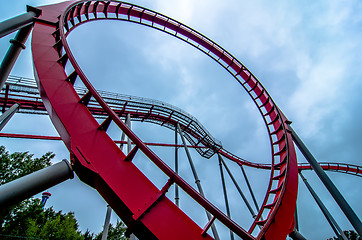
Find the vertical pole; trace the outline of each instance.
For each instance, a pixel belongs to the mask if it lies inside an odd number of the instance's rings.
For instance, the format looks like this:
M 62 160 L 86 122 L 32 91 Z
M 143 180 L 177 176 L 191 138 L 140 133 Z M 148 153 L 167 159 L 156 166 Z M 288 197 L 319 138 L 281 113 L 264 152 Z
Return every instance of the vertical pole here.
M 221 155 L 219 153 L 218 155 L 219 159 L 222 163 L 227 171 L 230 177 L 238 191 L 246 205 L 248 209 L 254 218 L 256 217 L 256 215 L 248 201 L 242 191 L 237 182 L 232 174 L 230 170 L 224 161 Z
M 299 137 L 292 128 L 290 125 L 289 127 L 292 132 L 292 136 L 294 141 L 304 156 L 318 176 L 332 196 L 335 200 L 350 222 L 358 234 L 362 236 L 362 225 L 360 220 L 356 214 L 330 179 L 318 163 L 317 161 Z
M 298 216 L 297 205 L 296 203 L 295 213 L 294 218 L 295 216 L 295 228 L 298 232 L 299 230 L 299 225 Z
M 107 238 L 108 231 L 110 218 L 111 212 L 112 210 L 110 206 L 108 204 L 107 208 L 107 211 L 104 229 L 102 235 L 102 240 L 106 240 Z M 125 123 L 131 130 L 131 116 L 129 112 L 126 116 Z M 131 140 L 127 135 L 127 154 L 129 154 L 131 152 L 132 148 L 131 144 Z M 125 144 L 121 143 L 125 140 L 126 136 L 124 132 L 122 132 L 121 139 L 120 148 L 123 152 L 123 145 Z M 136 239 L 135 235 L 131 233 L 129 239 L 130 240 L 136 240 Z M 106 226 L 107 224 L 107 228 L 106 230 Z M 105 234 L 105 238 L 104 236 Z
M 178 140 L 177 129 L 177 125 L 175 125 L 175 171 L 177 175 L 179 170 L 178 161 Z M 175 184 L 175 203 L 178 208 L 179 206 L 179 189 L 177 184 Z
M 228 199 L 226 186 L 225 181 L 223 170 L 222 163 L 220 157 L 219 158 L 219 165 L 220 173 L 222 184 L 224 196 L 225 203 L 227 215 L 229 218 L 231 217 L 230 212 L 229 204 Z M 234 236 L 232 231 L 230 229 L 230 239 L 233 240 L 234 240 Z
M 198 176 L 190 154 L 188 149 L 186 141 L 182 133 L 179 123 L 177 123 L 177 127 L 179 132 L 179 134 L 183 143 L 186 154 L 190 164 L 191 168 L 195 181 L 196 184 L 198 188 L 199 193 L 203 196 L 205 196 L 203 190 Z M 214 224 L 212 224 L 211 228 L 215 239 L 218 240 L 219 240 L 219 237 L 216 228 Z M 211 215 L 210 213 L 206 211 L 206 214 L 209 221 L 212 219 Z
M 120 148 L 123 152 L 123 144 L 124 146 L 123 142 L 125 139 L 125 133 L 123 132 L 122 131 L 121 138 Z
M 0 116 L 0 131 L 2 130 L 7 123 L 18 110 L 20 105 L 17 103 L 16 103 L 11 107 L 4 113 Z
M 8 50 L 4 58 L 1 63 L 0 68 L 0 89 L 2 89 L 14 65 L 22 49 L 25 49 L 25 43 L 31 31 L 33 26 L 31 24 L 20 29 L 17 34 L 15 38 L 15 39 L 10 40 L 11 45 Z
M 132 148 L 131 144 L 131 140 L 127 135 L 127 154 L 129 154 L 131 152 Z M 131 129 L 131 116 L 129 112 L 126 117 L 126 121 L 125 122 L 129 129 Z M 130 239 L 131 240 L 135 240 L 137 239 L 135 235 L 132 233 L 131 232 L 129 240 Z
M 127 154 L 129 154 L 131 152 L 132 148 L 131 144 L 131 140 L 127 135 Z M 131 117 L 130 113 L 128 113 L 126 119 L 126 125 L 127 125 L 130 130 L 131 128 Z
M 124 146 L 123 141 L 125 140 L 126 136 L 124 132 L 122 132 L 121 137 L 120 149 L 123 151 L 123 144 Z M 125 121 L 126 125 L 130 128 L 131 128 L 130 116 L 129 112 L 126 116 Z M 127 136 L 127 155 L 131 150 L 131 141 Z
M 102 234 L 101 240 L 106 240 L 108 235 L 109 226 L 110 222 L 110 220 L 112 209 L 108 204 L 107 206 L 107 210 L 106 215 L 105 222 Z
M 339 226 L 335 220 L 325 206 L 313 189 L 309 184 L 305 177 L 303 176 L 301 172 L 299 172 L 299 174 L 306 186 L 318 205 L 323 213 L 325 217 L 335 233 L 338 237 L 342 237 L 343 240 L 348 240 L 344 233 Z
M 249 191 L 251 195 L 255 206 L 258 212 L 260 209 L 257 202 L 253 191 L 251 187 L 250 183 L 248 179 L 245 171 L 242 165 L 240 166 L 245 180 L 248 187 Z

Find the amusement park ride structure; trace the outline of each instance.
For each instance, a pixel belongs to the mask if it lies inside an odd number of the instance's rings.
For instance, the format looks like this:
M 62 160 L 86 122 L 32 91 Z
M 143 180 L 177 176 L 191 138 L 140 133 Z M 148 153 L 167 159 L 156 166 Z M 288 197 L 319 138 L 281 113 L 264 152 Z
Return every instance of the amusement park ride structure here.
M 27 13 L 4 22 L 0 26 L 0 37 L 19 30 L 11 46 L 0 67 L 1 92 L 0 101 L 3 113 L 0 124 L 4 125 L 16 111 L 31 114 L 48 114 L 70 153 L 71 159 L 71 168 L 81 180 L 96 189 L 128 227 L 127 233 L 133 233 L 140 239 L 219 239 L 214 221 L 217 220 L 230 230 L 230 238 L 234 240 L 234 234 L 243 239 L 285 239 L 288 235 L 295 239 L 305 239 L 295 228 L 295 211 L 298 187 L 298 174 L 301 170 L 313 169 L 318 175 L 358 233 L 362 235 L 362 229 L 360 220 L 323 170 L 337 171 L 362 176 L 361 166 L 333 163 L 318 163 L 292 128 L 288 120 L 274 102 L 264 87 L 248 69 L 228 52 L 208 38 L 179 22 L 154 11 L 138 6 L 118 1 L 70 1 L 62 3 L 35 8 L 29 7 Z M 99 91 L 95 89 L 78 64 L 71 51 L 67 41 L 69 33 L 84 23 L 108 19 L 136 23 L 167 33 L 193 46 L 213 59 L 234 77 L 247 92 L 257 107 L 265 123 L 271 146 L 272 158 L 270 164 L 253 163 L 237 156 L 224 149 L 220 141 L 216 140 L 196 118 L 178 108 L 162 102 L 144 98 Z M 209 158 L 217 153 L 223 178 L 223 167 L 238 186 L 224 160 L 226 158 L 238 164 L 243 170 L 243 165 L 269 170 L 270 174 L 268 187 L 262 204 L 259 208 L 254 198 L 256 213 L 239 190 L 253 217 L 253 222 L 248 230 L 240 226 L 230 218 L 225 185 L 223 182 L 226 210 L 226 214 L 216 207 L 205 197 L 190 155 L 187 154 L 198 191 L 178 175 L 177 164 L 174 170 L 169 166 L 138 137 L 130 128 L 130 120 L 155 123 L 173 130 L 182 138 L 182 144 L 175 143 L 176 148 L 182 145 L 188 154 L 188 148 L 194 148 L 202 157 Z M 59 174 L 49 174 L 44 170 L 43 178 L 53 178 L 43 187 L 39 175 L 27 181 L 38 187 L 29 186 L 16 196 L 5 195 L 15 186 L 2 186 L 0 204 L 5 205 L 24 196 L 30 196 L 49 187 L 49 182 L 58 183 L 72 176 L 69 165 L 63 162 L 55 165 Z M 178 201 L 173 202 L 164 195 L 173 184 L 186 193 L 206 211 L 208 222 L 205 226 L 199 226 L 186 215 L 178 206 Z M 12 67 L 31 30 L 35 81 L 9 75 Z M 169 178 L 162 189 L 158 189 L 132 162 L 139 150 Z M 127 152 L 123 151 L 106 132 L 112 121 L 135 146 Z M 311 189 L 312 193 L 335 232 L 342 239 L 347 238 Z M 298 164 L 294 145 L 298 147 L 310 164 Z M 46 136 L 0 134 L 4 137 L 51 138 Z M 81 81 L 86 88 L 74 87 L 75 81 Z M 96 118 L 102 120 L 99 124 Z

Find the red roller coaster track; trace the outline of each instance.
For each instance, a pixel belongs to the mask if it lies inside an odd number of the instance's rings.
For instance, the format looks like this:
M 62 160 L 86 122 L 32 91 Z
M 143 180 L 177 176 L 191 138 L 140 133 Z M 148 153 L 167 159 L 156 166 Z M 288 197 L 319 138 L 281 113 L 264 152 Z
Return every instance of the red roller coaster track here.
M 32 46 L 35 74 L 42 96 L 44 104 L 54 124 L 73 157 L 74 170 L 81 179 L 98 190 L 115 211 L 135 234 L 141 238 L 150 239 L 212 239 L 206 232 L 207 227 L 203 228 L 197 225 L 164 195 L 172 184 L 178 185 L 213 216 L 212 220 L 217 219 L 236 234 L 244 239 L 284 239 L 294 229 L 294 214 L 297 191 L 298 168 L 291 133 L 288 129 L 288 122 L 261 84 L 246 67 L 225 50 L 209 39 L 188 27 L 159 13 L 131 4 L 114 1 L 78 1 L 40 7 L 42 14 L 35 21 L 32 38 Z M 272 153 L 270 182 L 263 204 L 250 229 L 246 230 L 235 223 L 188 184 L 169 167 L 134 134 L 104 100 L 88 80 L 77 63 L 67 43 L 66 36 L 79 25 L 91 21 L 105 19 L 128 21 L 154 28 L 173 35 L 196 47 L 220 63 L 246 90 L 254 101 L 265 121 L 270 138 Z M 161 190 L 157 189 L 131 161 L 138 148 L 168 176 L 169 180 Z M 112 121 L 137 145 L 127 157 L 105 132 Z M 87 106 L 93 97 L 106 114 L 106 119 L 99 125 Z M 74 89 L 73 84 L 76 79 L 80 79 L 89 91 L 81 98 Z M 70 63 L 74 70 L 70 75 L 65 72 L 65 65 Z M 256 237 L 251 235 L 257 224 L 262 228 Z M 262 214 L 267 217 L 261 220 Z
M 318 204 L 336 234 L 346 239 L 343 232 L 303 176 L 301 171 L 313 169 L 358 233 L 362 233 L 362 225 L 359 218 L 323 170 L 339 172 L 362 177 L 362 167 L 343 163 L 318 163 L 312 154 L 289 124 L 291 123 L 278 108 L 271 97 L 254 75 L 240 62 L 220 46 L 205 36 L 175 20 L 154 11 L 128 3 L 114 0 L 72 0 L 66 2 L 34 8 L 27 6 L 28 13 L 0 23 L 0 37 L 19 30 L 1 64 L 1 84 L 0 102 L 2 109 L 0 128 L 2 129 L 16 111 L 33 114 L 48 114 L 60 136 L 44 136 L 8 133 L 0 133 L 0 137 L 25 138 L 55 140 L 62 140 L 69 151 L 73 169 L 81 180 L 97 190 L 119 216 L 128 225 L 127 233 L 133 233 L 141 239 L 219 239 L 215 226 L 214 221 L 230 230 L 230 237 L 234 240 L 234 233 L 243 239 L 285 239 L 288 235 L 294 239 L 304 239 L 295 228 L 295 213 L 298 185 L 298 172 Z M 220 141 L 214 138 L 197 119 L 177 107 L 155 100 L 96 90 L 83 72 L 70 49 L 67 40 L 68 34 L 82 24 L 100 20 L 115 20 L 142 25 L 165 33 L 177 38 L 203 52 L 231 74 L 252 99 L 264 121 L 269 138 L 271 150 L 271 161 L 267 164 L 248 161 L 224 149 Z M 226 214 L 210 202 L 204 194 L 189 152 L 188 147 L 194 148 L 202 157 L 211 158 L 215 153 L 218 158 L 226 210 Z M 131 129 L 131 120 L 154 123 L 175 130 L 175 144 L 143 142 Z M 224 167 L 253 217 L 248 229 L 239 225 L 231 219 L 226 187 L 223 171 Z M 32 48 L 36 85 L 28 79 L 10 77 L 3 87 L 20 50 L 25 48 L 25 42 L 32 29 Z M 244 171 L 243 165 L 266 170 L 270 174 L 265 196 L 260 209 Z M 196 223 L 179 206 L 178 188 L 182 189 L 193 201 L 206 211 L 208 222 Z M 254 212 L 223 159 L 224 156 L 240 166 L 257 211 Z M 189 183 L 178 174 L 178 157 L 177 149 L 182 145 L 185 149 L 198 191 L 191 187 Z M 149 146 L 175 147 L 175 171 L 165 163 Z M 155 182 L 164 181 L 163 186 L 158 189 L 147 175 L 147 171 L 141 170 L 148 159 L 165 174 Z M 298 164 L 294 147 L 294 142 L 308 162 Z M 166 194 L 172 185 L 175 185 L 175 205 Z M 121 141 L 115 141 L 109 136 L 114 136 L 114 125 L 122 134 Z M 127 155 L 122 149 L 126 141 L 128 146 Z M 144 155 L 133 161 L 138 151 Z M 183 144 L 178 145 L 178 132 Z M 75 87 L 80 84 L 86 88 Z M 189 147 L 184 139 L 189 140 Z M 111 130 L 107 131 L 113 121 Z M 142 159 L 142 165 L 137 164 Z M 211 227 L 212 234 L 208 235 Z M 126 135 L 128 140 L 124 141 Z
M 219 147 L 222 144 L 214 138 L 202 125 L 196 118 L 176 107 L 166 103 L 149 99 L 126 95 L 100 91 L 101 95 L 112 107 L 120 117 L 126 118 L 126 114 L 130 114 L 131 121 L 146 121 L 173 129 L 175 122 L 179 122 L 185 134 L 190 134 L 189 138 L 194 137 L 197 139 L 200 145 L 195 145 L 195 141 L 189 141 L 193 144 L 187 147 L 197 149 L 210 147 L 208 151 L 203 150 L 199 151 L 201 156 L 207 157 L 203 152 L 218 152 L 230 160 L 242 166 L 249 166 L 254 168 L 267 169 L 271 169 L 271 164 L 260 164 L 243 159 L 222 148 L 213 147 L 216 141 Z M 20 105 L 19 113 L 32 114 L 47 114 L 47 113 L 41 98 L 34 79 L 13 76 L 9 76 L 5 86 L 0 93 L 0 105 L 4 111 L 16 103 Z M 332 162 L 320 162 L 322 169 L 328 171 L 333 171 L 362 177 L 362 167 L 357 165 Z M 0 133 L 0 137 L 13 138 L 41 139 L 46 140 L 61 140 L 61 138 L 56 136 L 46 136 L 8 133 Z M 89 107 L 90 112 L 97 118 L 104 119 L 106 115 L 102 108 L 98 107 L 93 99 L 88 103 L 94 107 Z M 306 170 L 312 170 L 311 164 L 306 163 L 298 163 L 298 167 L 299 171 Z M 144 143 L 149 146 L 175 147 L 175 144 L 159 143 Z M 79 87 L 75 89 L 81 97 L 87 92 L 84 88 Z M 116 144 L 121 142 L 115 140 Z M 127 143 L 124 140 L 123 144 Z M 181 144 L 176 147 L 181 147 Z

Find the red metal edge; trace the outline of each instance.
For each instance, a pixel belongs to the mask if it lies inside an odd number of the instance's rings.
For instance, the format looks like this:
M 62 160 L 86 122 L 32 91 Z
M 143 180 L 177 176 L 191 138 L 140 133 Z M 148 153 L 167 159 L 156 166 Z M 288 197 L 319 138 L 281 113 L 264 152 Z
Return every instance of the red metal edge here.
M 290 165 L 290 161 L 294 161 L 295 160 L 293 156 L 294 146 L 287 140 L 286 140 L 279 144 L 281 150 L 283 148 L 283 144 L 288 147 L 289 152 L 286 153 L 289 154 L 288 162 L 285 165 L 288 169 L 286 176 L 278 181 L 283 185 L 280 192 L 279 191 L 276 197 L 274 198 L 278 200 L 277 207 L 273 208 L 273 211 L 271 211 L 271 215 L 268 219 L 267 224 L 262 228 L 266 231 L 272 232 L 273 229 L 279 233 L 280 233 L 280 236 L 285 235 L 285 231 L 290 231 L 290 227 L 283 223 L 284 222 L 293 221 L 289 219 L 294 219 L 294 209 L 292 215 L 289 210 L 294 208 L 292 206 L 288 209 L 282 206 L 282 202 L 286 205 L 290 205 L 289 203 L 293 203 L 293 199 L 292 194 L 287 192 L 296 193 L 293 186 L 295 182 L 293 178 L 295 175 L 293 165 Z M 223 52 L 225 51 L 220 52 L 220 50 L 217 46 L 204 44 L 207 43 L 203 36 L 194 31 L 187 31 L 182 34 L 186 36 L 194 41 L 198 41 L 205 46 L 210 48 L 210 51 L 213 51 L 215 55 L 220 55 L 219 58 L 223 60 L 227 65 L 226 69 L 230 66 L 246 79 L 250 80 L 251 73 L 247 74 L 238 69 L 241 69 L 240 64 L 235 64 L 234 58 L 230 54 Z M 249 93 L 254 92 L 258 95 L 255 98 L 251 95 L 255 102 L 258 97 L 262 100 L 263 105 L 267 104 L 268 101 L 270 101 L 270 97 L 264 94 L 265 90 L 257 80 L 254 76 L 252 80 L 248 83 L 250 90 L 246 88 Z M 67 132 L 68 129 L 61 124 L 64 121 L 60 121 L 60 123 L 57 128 L 60 129 L 60 134 L 66 142 L 72 143 L 68 146 L 77 155 L 78 153 L 78 158 L 82 159 L 84 155 L 78 146 L 72 146 L 75 141 L 72 133 L 72 139 L 70 139 L 70 135 Z M 270 104 L 265 107 L 267 111 L 266 115 L 274 115 L 278 114 L 275 109 L 275 104 Z M 51 110 L 50 112 L 55 119 L 59 119 L 60 115 L 58 116 L 59 112 L 63 109 L 53 110 L 57 108 L 53 106 L 48 108 Z M 157 18 L 157 23 L 166 26 L 167 23 L 161 18 Z M 136 12 L 131 11 L 127 11 L 133 16 L 137 16 L 140 14 Z M 273 224 L 278 219 L 283 219 L 284 221 L 279 224 Z M 87 158 L 84 158 L 83 166 L 86 166 L 87 162 Z M 52 98 L 52 92 L 48 93 L 48 97 Z M 102 11 L 99 9 L 95 8 L 93 12 Z M 67 15 L 67 20 L 74 16 Z M 274 171 L 272 171 L 271 180 L 273 177 Z M 93 167 L 87 167 L 90 169 L 95 170 Z M 265 236 L 273 235 L 271 234 L 265 234 Z M 148 151 L 146 147 L 143 151 Z M 273 126 L 277 126 L 277 124 L 273 124 Z M 285 138 L 289 140 L 289 136 Z M 274 235 L 274 238 L 269 239 L 276 239 Z M 64 79 L 62 75 L 61 79 Z M 126 128 L 121 130 L 127 130 Z M 133 134 L 130 131 L 129 134 Z M 79 140 L 83 138 L 83 135 Z M 290 151 L 289 148 L 293 148 Z M 263 234 L 258 236 L 264 236 Z M 141 145 L 143 143 L 138 143 Z M 265 231 L 260 231 L 262 233 Z M 288 178 L 288 181 L 285 180 Z

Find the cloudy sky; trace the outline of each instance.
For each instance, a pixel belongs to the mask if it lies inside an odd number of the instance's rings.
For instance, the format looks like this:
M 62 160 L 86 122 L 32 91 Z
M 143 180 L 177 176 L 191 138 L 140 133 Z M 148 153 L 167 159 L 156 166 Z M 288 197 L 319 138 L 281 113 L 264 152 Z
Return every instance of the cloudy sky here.
M 265 87 L 283 112 L 293 123 L 293 127 L 319 161 L 340 162 L 361 165 L 360 157 L 362 153 L 360 138 L 362 131 L 360 125 L 362 112 L 359 107 L 361 100 L 362 78 L 362 3 L 358 1 L 272 1 L 258 0 L 254 1 L 232 0 L 219 1 L 193 0 L 157 1 L 136 0 L 131 2 L 162 13 L 185 24 L 207 36 L 227 50 L 249 68 Z M 85 73 L 98 89 L 157 99 L 178 106 L 198 118 L 214 137 L 222 141 L 224 148 L 251 161 L 260 162 L 270 162 L 270 150 L 263 121 L 256 108 L 243 90 L 230 75 L 215 62 L 193 48 L 178 40 L 157 31 L 129 23 L 98 22 L 84 25 L 70 34 L 69 39 L 71 48 Z M 106 204 L 97 192 L 74 179 L 48 190 L 53 194 L 48 203 L 57 210 L 74 211 L 82 230 L 101 231 L 106 210 Z M 309 239 L 326 239 L 334 234 L 301 181 L 297 201 L 300 220 L 300 231 Z M 51 135 L 58 135 L 47 116 L 28 116 L 17 114 L 2 132 Z M 56 161 L 70 157 L 62 142 L 4 139 L 0 139 L 0 143 L 6 146 L 9 151 L 29 151 L 38 156 L 47 151 L 56 152 Z M 362 178 L 338 173 L 328 173 L 358 215 L 362 216 L 361 197 Z M 352 229 L 352 227 L 312 171 L 304 173 L 343 229 Z M 25 5 L 38 6 L 60 1 L 13 0 L 0 2 L 0 21 L 25 13 Z M 173 142 L 173 133 L 158 126 L 133 123 L 134 130 L 144 141 Z M 11 75 L 33 78 L 30 44 L 28 40 L 27 48 L 21 55 Z M 269 173 L 246 168 L 260 203 L 263 198 Z M 193 153 L 203 182 L 213 184 L 213 180 L 206 180 L 217 169 L 216 157 L 206 161 Z M 229 183 L 231 200 L 235 205 L 234 219 L 247 226 L 251 220 L 235 191 Z M 141 158 L 136 162 L 153 180 L 157 186 L 158 180 L 153 168 Z M 4 56 L 13 35 L 0 39 L 0 57 Z M 167 159 L 172 159 L 173 149 L 154 148 L 158 154 Z M 188 165 L 183 165 L 180 174 L 192 182 Z M 213 199 L 212 188 L 205 184 L 206 195 Z M 223 201 L 215 197 L 212 201 L 218 206 Z M 299 154 L 298 162 L 306 162 Z M 239 170 L 232 170 L 241 179 Z M 117 221 L 113 213 L 112 223 Z M 245 221 L 241 215 L 249 217 Z

